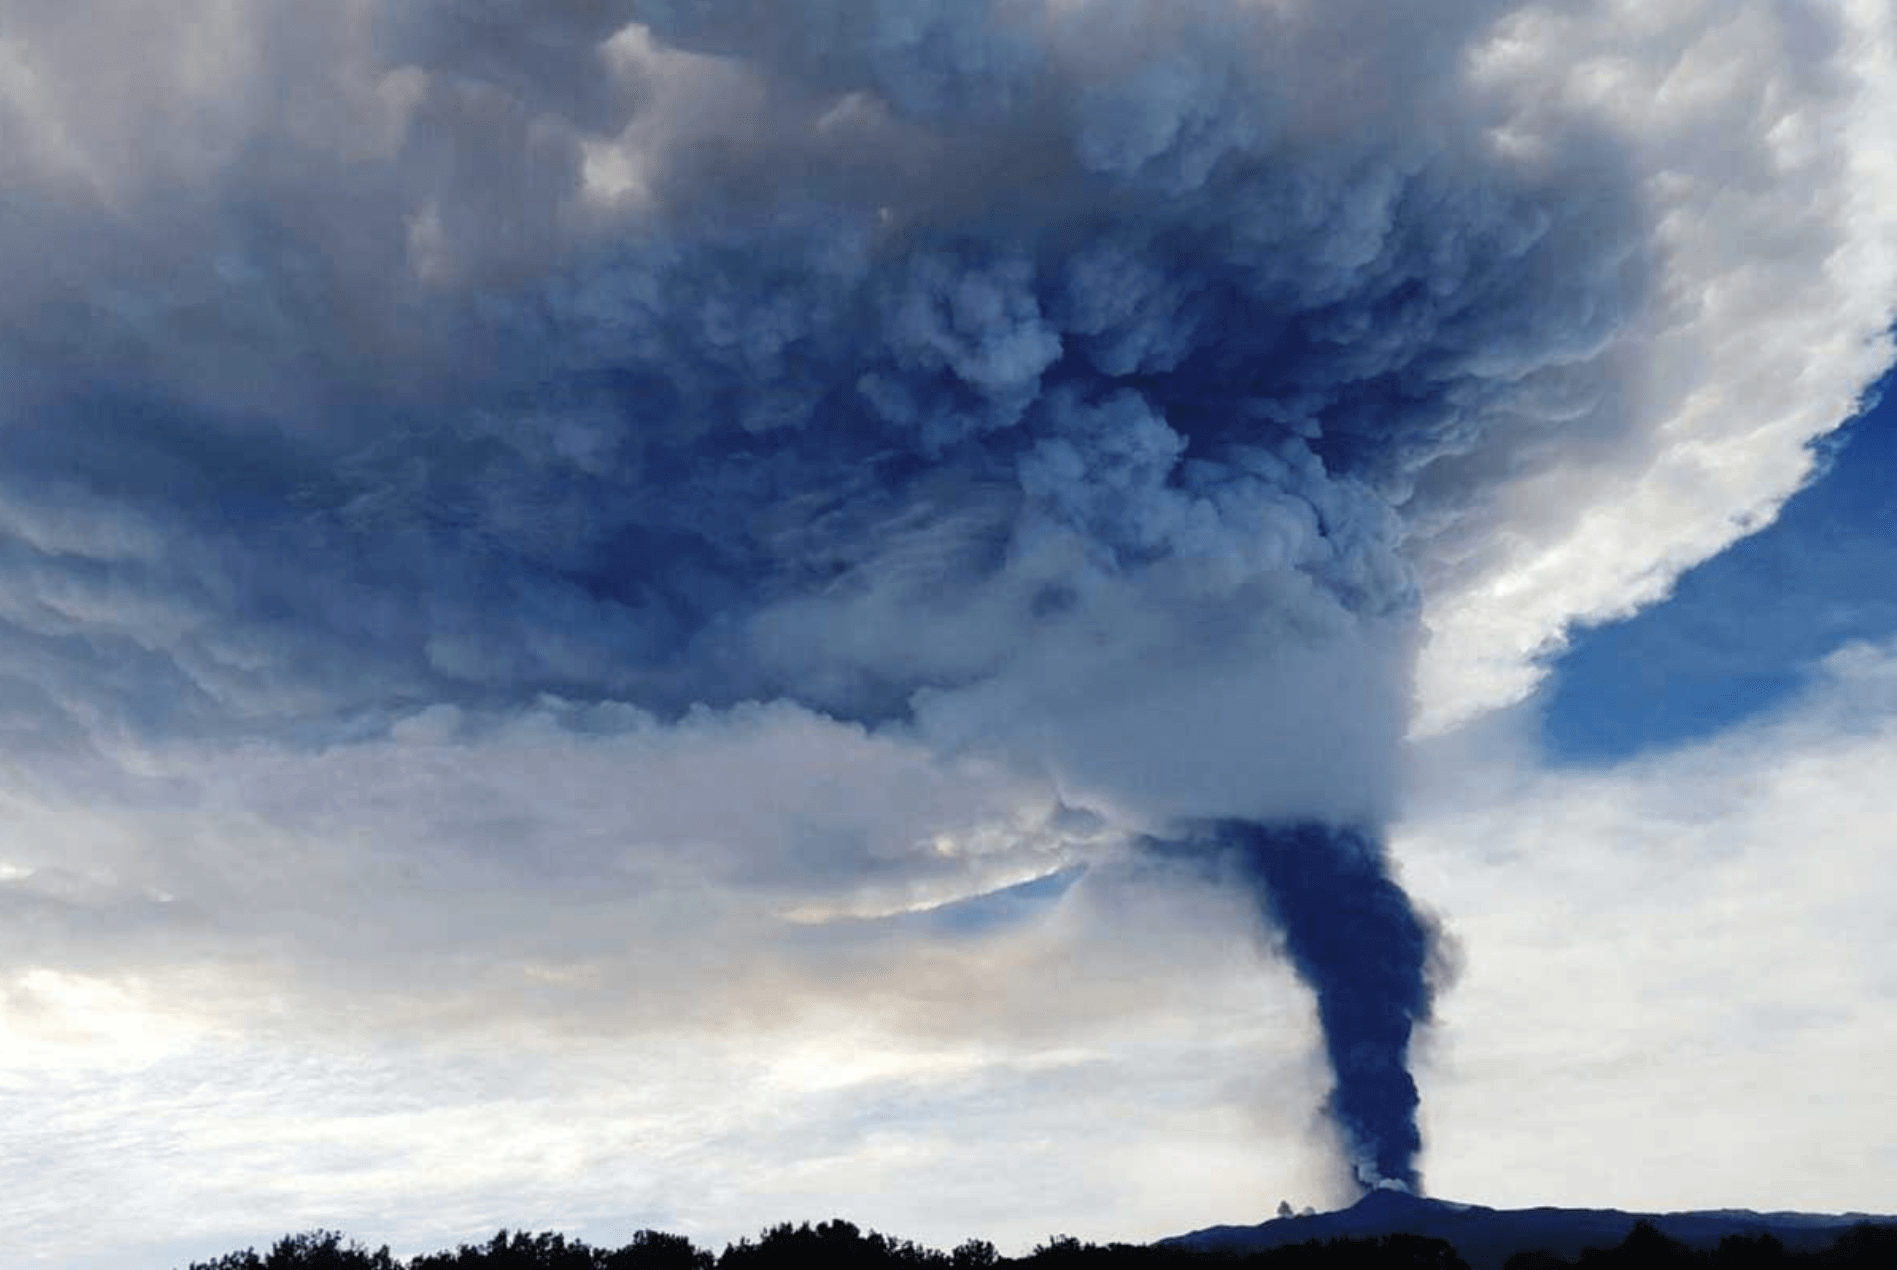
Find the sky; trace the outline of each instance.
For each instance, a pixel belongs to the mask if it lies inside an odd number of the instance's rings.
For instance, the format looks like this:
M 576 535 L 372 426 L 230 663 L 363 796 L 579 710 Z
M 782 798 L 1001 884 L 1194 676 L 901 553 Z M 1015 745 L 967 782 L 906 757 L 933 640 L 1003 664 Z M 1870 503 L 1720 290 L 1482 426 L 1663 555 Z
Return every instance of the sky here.
M 1897 762 L 1897 394 L 1888 389 L 1897 291 L 1897 16 L 1884 1 L 1144 0 L 0 0 L 0 868 L 0 1261 L 35 1268 L 173 1265 L 322 1225 L 410 1254 L 521 1227 L 616 1244 L 651 1226 L 716 1246 L 773 1222 L 839 1216 L 925 1242 L 1147 1239 L 1407 1184 L 1465 1203 L 1891 1211 L 1896 1190 L 1897 898 L 1886 775 Z

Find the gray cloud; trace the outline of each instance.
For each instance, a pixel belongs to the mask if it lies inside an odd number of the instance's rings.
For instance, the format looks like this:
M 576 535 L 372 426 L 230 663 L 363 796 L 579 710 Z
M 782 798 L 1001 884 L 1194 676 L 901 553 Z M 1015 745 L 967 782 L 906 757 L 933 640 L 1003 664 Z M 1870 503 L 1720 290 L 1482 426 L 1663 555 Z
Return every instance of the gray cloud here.
M 457 1010 L 582 1018 L 639 974 L 612 942 L 640 922 L 681 988 L 638 1000 L 660 1014 L 739 966 L 751 992 L 696 998 L 727 1018 L 836 983 L 870 992 L 891 936 L 822 920 L 943 902 L 1112 853 L 1127 835 L 1210 816 L 1378 822 L 1392 813 L 1427 615 L 1424 694 L 1449 717 L 1509 695 L 1569 618 L 1642 602 L 1797 486 L 1805 440 L 1837 422 L 1889 353 L 1888 176 L 1856 115 L 1888 79 L 1890 31 L 1849 8 L 1738 6 L 1730 24 L 1667 6 L 1635 28 L 1609 12 L 1467 2 L 1404 15 L 1362 4 L 920 3 L 350 4 L 313 8 L 181 3 L 159 19 L 19 3 L 0 24 L 0 146 L 14 157 L 0 212 L 0 747 L 29 833 L 8 849 L 9 968 L 250 967 L 311 992 L 388 990 Z M 477 938 L 490 954 L 450 992 L 440 987 Z M 233 974 L 232 1011 L 269 998 Z
M 1345 643 L 1333 680 L 1369 662 L 1385 716 L 1399 715 L 1408 636 L 1351 629 L 1414 605 L 1392 505 L 1456 506 L 1458 480 L 1418 480 L 1438 463 L 1574 415 L 1572 382 L 1638 300 L 1639 230 L 1631 186 L 1594 153 L 1586 184 L 1484 151 L 1479 113 L 1459 104 L 1452 30 L 1384 32 L 1344 72 L 1379 91 L 1381 107 L 1327 117 L 1301 60 L 1339 38 L 1326 21 L 1241 7 L 1201 25 L 1146 11 L 906 5 L 757 12 L 689 5 L 535 11 L 496 5 L 234 18 L 223 80 L 197 93 L 258 108 L 213 148 L 177 119 L 60 100 L 18 122 L 99 149 L 131 129 L 155 156 L 91 200 L 48 176 L 28 193 L 48 222 L 13 237 L 22 254 L 68 264 L 27 270 L 42 323 L 8 436 L 20 496 L 53 486 L 68 520 L 142 525 L 144 556 L 31 548 L 8 638 L 21 678 L 58 684 L 61 703 L 143 727 L 189 732 L 385 714 L 441 699 L 505 705 L 544 691 L 677 709 L 784 695 L 851 717 L 901 718 L 913 694 L 1007 696 L 1011 670 L 1106 636 L 1112 673 L 1201 676 L 1185 651 L 1150 656 L 1179 632 L 1131 616 L 1163 599 L 1224 667 L 1284 644 L 1294 676 Z M 587 168 L 617 147 L 646 193 L 636 208 L 589 202 Z M 81 31 L 39 14 L 39 65 L 103 56 Z M 106 648 L 147 668 L 114 684 L 87 659 Z M 1325 743 L 1343 758 L 1366 744 L 1345 729 Z M 1238 73 L 1254 53 L 1288 76 Z

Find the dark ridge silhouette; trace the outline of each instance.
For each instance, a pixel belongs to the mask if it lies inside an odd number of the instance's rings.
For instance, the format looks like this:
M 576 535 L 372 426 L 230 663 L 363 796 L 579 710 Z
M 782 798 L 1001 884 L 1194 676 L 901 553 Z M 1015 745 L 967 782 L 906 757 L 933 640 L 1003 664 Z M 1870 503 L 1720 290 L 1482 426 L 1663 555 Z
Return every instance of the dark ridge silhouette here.
M 1897 1219 L 1782 1213 L 1720 1212 L 1639 1217 L 1611 1210 L 1534 1209 L 1515 1212 L 1433 1202 L 1384 1190 L 1341 1212 L 1288 1217 L 1254 1227 L 1221 1227 L 1147 1245 L 1088 1243 L 1066 1234 L 1051 1236 L 1022 1258 L 1004 1258 L 987 1240 L 968 1239 L 948 1253 L 836 1219 L 814 1225 L 782 1223 L 730 1244 L 717 1257 L 681 1236 L 642 1229 L 620 1248 L 597 1248 L 554 1232 L 500 1231 L 488 1242 L 402 1259 L 324 1229 L 286 1236 L 261 1255 L 252 1248 L 189 1264 L 188 1270 L 1009 1270 L 1461 1270 L 1645 1270 L 1674 1266 L 1705 1270 L 1886 1270 L 1897 1263 Z M 1516 1251 L 1496 1250 L 1505 1234 L 1528 1238 Z M 1432 1232 L 1452 1216 L 1460 1239 Z
M 1846 1244 L 1845 1261 L 1821 1264 L 1897 1264 L 1897 1217 L 1727 1210 L 1646 1214 L 1610 1209 L 1539 1208 L 1503 1210 L 1382 1190 L 1341 1211 L 1284 1216 L 1253 1226 L 1217 1226 L 1161 1242 L 1213 1253 L 1246 1255 L 1319 1241 L 1372 1238 L 1399 1232 L 1440 1240 L 1454 1247 L 1473 1270 L 1548 1270 L 1561 1265 L 1595 1266 L 1701 1264 L 1748 1267 L 1780 1264 L 1785 1257 L 1808 1258 Z M 1889 1259 L 1867 1263 L 1849 1259 L 1870 1248 L 1883 1248 Z M 1852 1240 L 1867 1241 L 1856 1253 Z

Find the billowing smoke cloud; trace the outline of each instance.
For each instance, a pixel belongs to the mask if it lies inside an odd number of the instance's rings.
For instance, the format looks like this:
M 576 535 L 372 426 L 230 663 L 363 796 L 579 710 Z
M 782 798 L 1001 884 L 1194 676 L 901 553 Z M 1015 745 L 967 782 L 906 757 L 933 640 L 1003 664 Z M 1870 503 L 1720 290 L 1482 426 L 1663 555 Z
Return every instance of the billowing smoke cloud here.
M 1391 875 L 1383 843 L 1357 830 L 1311 824 L 1267 826 L 1235 822 L 1220 827 L 1220 836 L 1238 856 L 1240 866 L 1259 886 L 1267 914 L 1282 935 L 1285 954 L 1315 991 L 1327 1049 L 1338 1082 L 1327 1106 L 1342 1132 L 1359 1182 L 1367 1187 L 1392 1185 L 1415 1192 L 1421 1185 L 1415 1159 L 1422 1146 L 1417 1120 L 1418 1091 L 1407 1064 L 1414 1026 L 1429 1021 L 1435 933 Z
M 1196 822 L 1169 839 L 1147 839 L 1145 852 L 1162 860 L 1191 862 L 1202 874 L 1249 888 L 1271 936 L 1271 944 L 1312 991 L 1334 1084 L 1324 1104 L 1354 1185 L 1361 1189 L 1392 1188 L 1418 1193 L 1421 1189 L 1419 1091 L 1409 1067 L 1409 1048 L 1417 1027 L 1431 1022 L 1434 995 L 1455 968 L 1453 945 L 1445 943 L 1435 919 L 1418 909 L 1397 881 L 1382 833 L 1374 827 L 1307 820 L 1266 822 L 1231 819 Z
M 1427 1016 L 1428 932 L 1392 882 L 1375 829 L 1392 815 L 1426 581 L 1484 586 L 1511 491 L 1566 464 L 1645 444 L 1661 423 L 1636 398 L 1639 341 L 1675 296 L 1654 181 L 1600 117 L 1514 95 L 1504 68 L 1535 30 L 1488 0 L 1399 14 L 1382 4 L 1041 2 L 377 4 L 187 6 L 133 45 L 49 4 L 16 6 L 0 58 L 0 143 L 24 158 L 0 209 L 0 665 L 19 749 L 131 737 L 345 745 L 433 704 L 506 714 L 546 703 L 633 707 L 663 725 L 771 701 L 1051 780 L 1065 805 L 1163 839 L 1210 820 L 1246 861 L 1288 955 L 1316 991 L 1339 1084 L 1331 1105 L 1365 1183 L 1416 1184 L 1414 1088 L 1402 1064 L 1411 1026 Z M 1819 62 L 1839 19 L 1813 11 L 1804 48 Z
M 408 702 L 623 698 L 667 712 L 774 696 L 1052 762 L 1095 797 L 1133 790 L 1162 814 L 1299 810 L 1307 798 L 1359 811 L 1401 723 L 1417 601 L 1398 510 L 1452 507 L 1465 480 L 1418 485 L 1442 459 L 1562 423 L 1641 284 L 1633 189 L 1597 158 L 1580 186 L 1552 165 L 1507 161 L 1468 120 L 1416 132 L 1410 117 L 1451 99 L 1454 61 L 1417 66 L 1397 31 L 1345 70 L 1366 119 L 1312 115 L 1307 20 L 1245 5 L 1191 24 L 1085 6 L 627 7 L 646 27 L 498 5 L 366 14 L 321 35 L 424 60 L 358 67 L 390 133 L 382 163 L 364 162 L 367 122 L 304 138 L 279 102 L 277 128 L 228 142 L 222 186 L 173 190 L 164 173 L 109 173 L 138 216 L 94 215 L 54 259 L 103 260 L 80 276 L 22 262 L 38 317 L 15 345 L 7 507 L 20 557 L 9 638 L 64 707 L 156 729 L 358 714 Z M 260 18 L 248 37 L 260 80 L 315 35 Z M 1260 725 L 1308 740 L 1233 762 Z M 293 170 L 337 205 L 308 209 L 289 198 Z M 135 138 L 161 156 L 180 139 Z

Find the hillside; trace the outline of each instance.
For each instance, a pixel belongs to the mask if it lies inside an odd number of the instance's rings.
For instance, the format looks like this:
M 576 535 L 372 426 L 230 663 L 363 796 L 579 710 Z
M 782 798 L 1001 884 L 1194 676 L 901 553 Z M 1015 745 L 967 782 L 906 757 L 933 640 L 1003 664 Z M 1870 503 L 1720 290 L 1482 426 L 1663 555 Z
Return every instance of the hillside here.
M 1249 1252 L 1339 1238 L 1364 1238 L 1403 1233 L 1442 1239 L 1454 1245 L 1473 1270 L 1499 1270 L 1511 1253 L 1538 1249 L 1571 1260 L 1588 1248 L 1608 1248 L 1622 1243 L 1637 1222 L 1645 1220 L 1665 1235 L 1697 1248 L 1711 1248 L 1728 1235 L 1772 1235 L 1793 1252 L 1817 1251 L 1831 1244 L 1844 1231 L 1862 1222 L 1891 1223 L 1890 1216 L 1727 1210 L 1668 1213 L 1642 1213 L 1608 1209 L 1537 1208 L 1510 1210 L 1417 1197 L 1395 1190 L 1373 1192 L 1352 1207 L 1332 1212 L 1281 1217 L 1252 1226 L 1217 1226 L 1191 1232 L 1162 1242 L 1211 1251 Z

